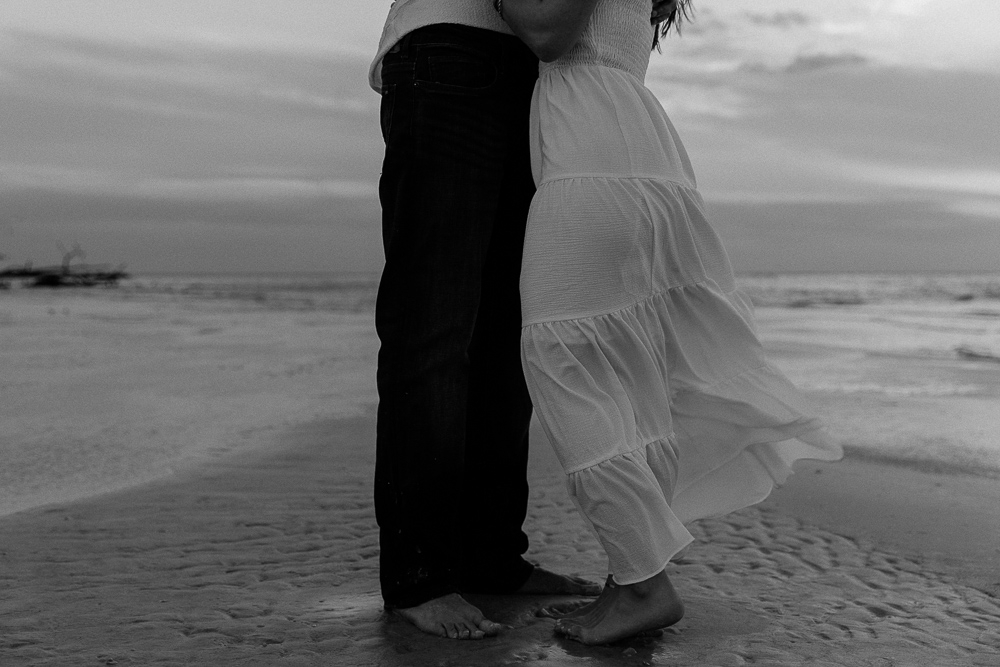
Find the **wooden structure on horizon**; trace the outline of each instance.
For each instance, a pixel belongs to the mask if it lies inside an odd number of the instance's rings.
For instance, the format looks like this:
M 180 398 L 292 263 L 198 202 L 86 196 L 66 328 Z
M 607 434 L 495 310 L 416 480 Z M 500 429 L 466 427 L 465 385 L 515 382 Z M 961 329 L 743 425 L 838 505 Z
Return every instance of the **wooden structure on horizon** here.
M 131 276 L 122 268 L 114 269 L 99 265 L 79 265 L 72 267 L 65 265 L 33 268 L 30 264 L 20 267 L 8 267 L 0 270 L 0 289 L 7 287 L 14 282 L 21 282 L 25 287 L 40 288 L 115 286 L 121 280 Z

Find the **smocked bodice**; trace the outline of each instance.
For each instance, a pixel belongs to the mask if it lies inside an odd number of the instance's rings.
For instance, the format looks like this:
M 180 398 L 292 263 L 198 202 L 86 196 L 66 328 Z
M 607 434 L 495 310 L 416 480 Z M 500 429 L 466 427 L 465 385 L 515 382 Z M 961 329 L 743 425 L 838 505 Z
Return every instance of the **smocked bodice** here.
M 555 61 L 541 64 L 540 71 L 545 72 L 550 69 L 580 64 L 602 65 L 626 71 L 643 81 L 647 67 L 654 30 L 650 24 L 651 0 L 600 0 L 593 13 L 589 23 L 577 43 L 571 50 Z
M 611 178 L 653 178 L 695 187 L 694 175 L 680 140 L 656 97 L 644 85 L 653 31 L 649 21 L 652 5 L 651 0 L 599 0 L 588 26 L 575 46 L 560 59 L 542 65 L 532 104 L 531 123 L 533 175 L 537 184 L 561 178 L 588 176 Z

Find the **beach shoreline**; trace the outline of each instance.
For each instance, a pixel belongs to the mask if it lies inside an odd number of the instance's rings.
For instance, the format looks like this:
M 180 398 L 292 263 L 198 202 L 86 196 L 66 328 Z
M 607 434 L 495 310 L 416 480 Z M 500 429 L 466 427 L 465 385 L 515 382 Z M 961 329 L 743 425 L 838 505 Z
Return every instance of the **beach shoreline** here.
M 155 279 L 130 289 L 66 292 L 9 291 L 1 299 L 0 452 L 0 663 L 3 667 L 79 665 L 433 665 L 506 664 L 739 665 L 1000 665 L 1000 517 L 998 424 L 1000 383 L 994 362 L 955 355 L 959 343 L 1000 350 L 992 325 L 1000 315 L 993 302 L 933 301 L 929 304 L 766 306 L 757 309 L 762 342 L 774 363 L 805 391 L 848 455 L 841 463 L 800 463 L 786 485 L 756 507 L 691 525 L 697 541 L 669 566 L 671 577 L 687 604 L 687 617 L 661 637 L 590 649 L 553 637 L 552 620 L 535 615 L 551 598 L 478 597 L 473 601 L 509 629 L 488 642 L 455 643 L 424 636 L 383 612 L 378 591 L 378 531 L 371 502 L 377 341 L 371 316 L 376 283 L 332 277 L 232 277 Z M 529 558 L 558 571 L 604 580 L 606 563 L 599 545 L 568 498 L 557 461 L 536 424 L 532 427 L 528 518 Z M 780 285 L 778 300 L 799 296 Z
M 78 664 L 361 665 L 515 664 L 568 665 L 595 659 L 610 664 L 732 665 L 748 664 L 927 665 L 1000 665 L 1000 603 L 994 581 L 975 562 L 993 545 L 996 522 L 963 533 L 961 523 L 984 521 L 981 493 L 997 499 L 997 491 L 982 479 L 909 470 L 860 460 L 800 466 L 788 483 L 759 506 L 692 526 L 698 541 L 671 566 L 672 578 L 687 600 L 688 616 L 664 637 L 589 649 L 552 636 L 552 621 L 534 615 L 549 598 L 480 598 L 475 602 L 510 628 L 494 641 L 459 643 L 426 637 L 382 612 L 377 585 L 377 530 L 370 498 L 375 420 L 370 412 L 363 417 L 317 420 L 276 434 L 273 446 L 221 457 L 155 482 L 69 503 L 39 507 L 0 518 L 5 597 L 0 606 L 0 662 L 7 667 Z M 606 566 L 600 549 L 567 498 L 558 464 L 535 428 L 530 462 L 529 557 L 553 569 L 600 579 Z M 893 508 L 881 517 L 877 505 Z
M 0 297 L 0 368 L 0 456 L 0 514 L 144 483 L 190 463 L 260 446 L 275 431 L 324 417 L 357 415 L 377 399 L 374 376 L 378 346 L 373 319 L 377 275 L 251 275 L 152 276 L 128 281 L 117 289 L 9 290 Z M 875 460 L 906 461 L 932 470 L 1000 473 L 1000 375 L 990 358 L 967 358 L 955 351 L 967 347 L 1000 353 L 1000 312 L 995 305 L 1000 276 L 855 276 L 740 278 L 755 301 L 760 337 L 774 363 L 809 397 L 834 436 L 848 449 Z M 814 306 L 799 307 L 804 294 Z

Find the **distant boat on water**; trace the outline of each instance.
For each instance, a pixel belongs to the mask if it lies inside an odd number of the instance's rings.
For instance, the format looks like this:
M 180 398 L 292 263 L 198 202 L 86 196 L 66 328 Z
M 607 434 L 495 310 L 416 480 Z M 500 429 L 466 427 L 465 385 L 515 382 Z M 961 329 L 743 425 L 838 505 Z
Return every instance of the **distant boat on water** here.
M 91 267 L 87 266 L 75 267 L 67 271 L 58 267 L 42 267 L 37 269 L 28 267 L 0 269 L 0 283 L 19 281 L 23 283 L 25 287 L 83 287 L 112 286 L 117 285 L 119 280 L 130 277 L 128 272 L 118 269 L 110 270 L 104 267 Z
M 28 266 L 24 267 L 8 268 L 0 270 L 0 285 L 6 285 L 11 282 L 20 282 L 26 287 L 38 288 L 45 287 L 51 288 L 74 287 L 115 286 L 120 280 L 128 278 L 129 274 L 121 269 L 111 269 L 101 266 L 80 265 L 72 268 L 60 267 L 43 267 L 35 268 Z
M 11 283 L 17 282 L 26 287 L 37 288 L 87 287 L 102 286 L 116 286 L 120 280 L 130 277 L 123 267 L 112 269 L 105 265 L 71 264 L 73 258 L 86 256 L 79 245 L 75 244 L 72 250 L 63 252 L 63 263 L 58 266 L 46 266 L 35 268 L 29 263 L 19 267 L 8 267 L 0 270 L 0 289 L 9 287 Z

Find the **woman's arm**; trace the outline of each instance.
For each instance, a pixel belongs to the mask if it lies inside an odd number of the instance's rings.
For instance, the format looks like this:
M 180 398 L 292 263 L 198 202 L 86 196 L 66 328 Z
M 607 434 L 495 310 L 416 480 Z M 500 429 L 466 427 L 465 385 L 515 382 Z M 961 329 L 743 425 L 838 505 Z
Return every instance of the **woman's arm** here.
M 513 31 L 535 54 L 542 61 L 549 62 L 556 59 L 565 53 L 576 43 L 586 26 L 598 0 L 502 0 L 502 16 Z

